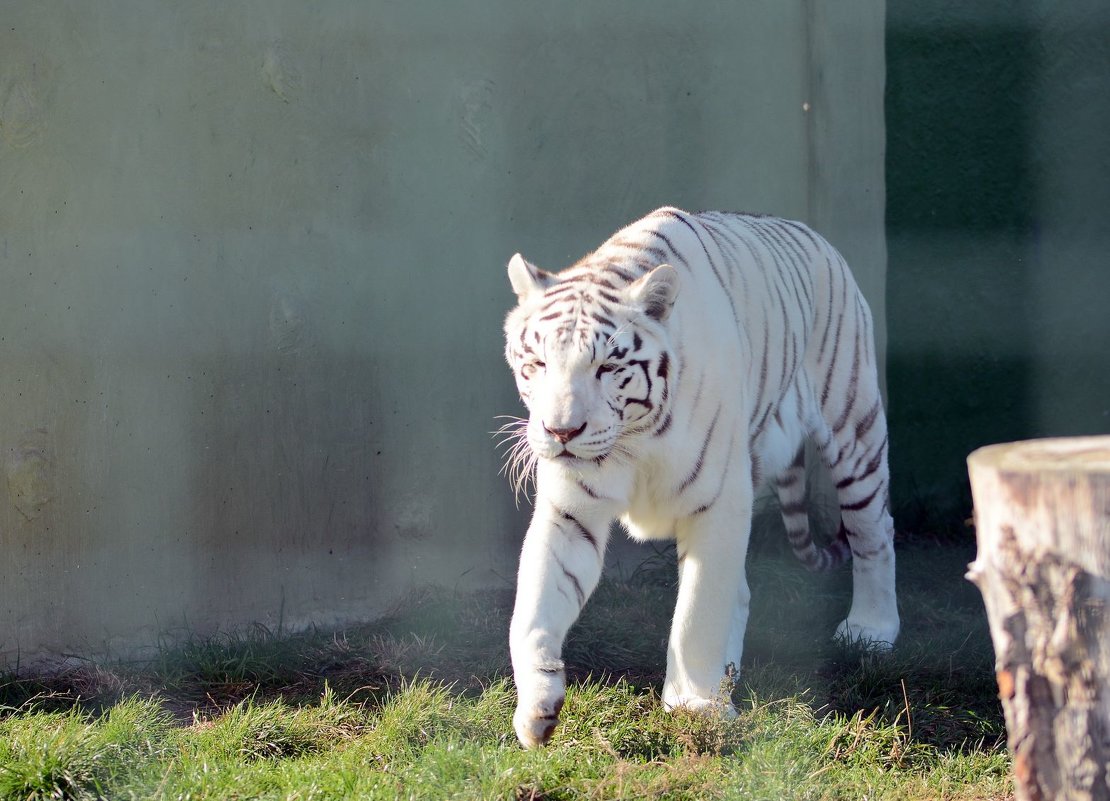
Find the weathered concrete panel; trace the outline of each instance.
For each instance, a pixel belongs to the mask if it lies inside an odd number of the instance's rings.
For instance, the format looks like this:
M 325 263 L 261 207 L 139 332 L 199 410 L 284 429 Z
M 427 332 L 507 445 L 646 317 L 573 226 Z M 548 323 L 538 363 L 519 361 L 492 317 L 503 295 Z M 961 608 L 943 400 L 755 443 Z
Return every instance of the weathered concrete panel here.
M 820 48 L 822 75 L 857 75 L 868 110 L 840 131 L 833 149 L 816 146 L 824 106 L 810 51 L 815 30 L 805 3 L 702 4 L 697 12 L 669 3 L 545 4 L 496 1 L 437 3 L 331 2 L 214 2 L 8 3 L 0 30 L 0 543 L 0 657 L 48 650 L 128 651 L 180 626 L 201 632 L 253 622 L 324 625 L 373 616 L 415 584 L 510 585 L 525 517 L 513 507 L 490 436 L 497 414 L 520 410 L 501 356 L 500 320 L 511 301 L 503 266 L 515 249 L 548 266 L 563 266 L 624 223 L 658 205 L 760 209 L 806 219 L 830 181 L 814 182 L 814 158 L 870 165 L 864 180 L 881 196 L 879 38 Z M 882 276 L 881 215 L 872 211 L 829 235 L 875 280 Z M 881 26 L 882 3 L 844 6 L 867 25 L 837 27 L 839 37 Z M 867 130 L 858 148 L 850 131 Z

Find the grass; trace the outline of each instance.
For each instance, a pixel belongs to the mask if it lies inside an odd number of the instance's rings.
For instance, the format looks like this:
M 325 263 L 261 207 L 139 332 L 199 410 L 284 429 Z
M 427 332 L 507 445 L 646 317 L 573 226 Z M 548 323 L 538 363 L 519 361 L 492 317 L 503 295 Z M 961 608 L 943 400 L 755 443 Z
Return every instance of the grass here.
M 525 799 L 1000 799 L 1010 797 L 1009 766 L 986 626 L 977 592 L 961 578 L 971 552 L 965 543 L 931 544 L 905 543 L 898 554 L 904 633 L 893 655 L 881 657 L 837 646 L 828 639 L 849 598 L 849 575 L 809 576 L 774 544 L 757 544 L 748 568 L 754 597 L 745 663 L 733 697 L 741 716 L 730 723 L 662 712 L 658 697 L 674 583 L 673 554 L 662 553 L 628 574 L 605 579 L 568 639 L 566 654 L 572 680 L 561 726 L 548 749 L 528 753 L 517 746 L 510 727 L 514 700 L 505 643 L 511 592 L 459 595 L 429 590 L 381 621 L 358 629 L 281 636 L 262 630 L 176 644 L 147 666 L 76 664 L 49 675 L 0 676 L 0 799 L 328 799 L 332 798 Z

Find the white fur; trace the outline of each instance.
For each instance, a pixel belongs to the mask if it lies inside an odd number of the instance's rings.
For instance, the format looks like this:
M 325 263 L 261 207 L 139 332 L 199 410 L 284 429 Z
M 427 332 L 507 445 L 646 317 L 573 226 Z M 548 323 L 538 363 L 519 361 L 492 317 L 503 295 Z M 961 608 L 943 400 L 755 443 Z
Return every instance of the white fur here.
M 508 270 L 519 303 L 506 320 L 507 355 L 530 415 L 525 437 L 536 462 L 535 511 L 522 548 L 510 644 L 519 701 L 513 724 L 522 743 L 529 748 L 546 742 L 554 729 L 566 687 L 561 652 L 565 635 L 599 579 L 610 522 L 619 518 L 634 539 L 677 539 L 680 582 L 669 645 L 663 699 L 665 706 L 733 713 L 721 690 L 727 664 L 740 665 L 750 597 L 744 569 L 755 486 L 753 464 L 764 480 L 783 474 L 807 436 L 817 442 L 836 478 L 876 457 L 882 464 L 872 473 L 884 494 L 862 509 L 845 510 L 844 523 L 853 534 L 855 590 L 852 607 L 837 633 L 847 639 L 893 644 L 899 626 L 894 591 L 892 528 L 886 504 L 885 421 L 880 410 L 865 443 L 846 440 L 843 432 L 866 427 L 863 416 L 878 400 L 869 314 L 837 252 L 802 226 L 776 230 L 777 220 L 660 210 L 623 230 L 577 265 L 555 276 L 536 269 L 517 255 Z M 858 355 L 855 382 L 849 380 L 853 360 L 844 360 L 830 377 L 829 317 L 847 307 L 839 338 Z M 642 277 L 614 289 L 594 283 L 608 265 Z M 547 292 L 565 282 L 581 288 L 554 305 L 563 315 L 543 323 L 553 304 Z M 639 355 L 650 367 L 619 365 L 603 352 L 609 348 Z M 779 276 L 785 270 L 797 301 L 783 303 Z M 846 489 L 841 503 L 853 502 L 867 487 Z M 785 268 L 779 240 L 794 238 Z M 597 324 L 589 314 L 600 307 L 611 326 Z M 590 333 L 599 328 L 611 333 L 603 347 Z M 653 269 L 663 251 L 672 265 Z M 645 402 L 626 403 L 632 392 L 641 392 Z M 620 299 L 597 302 L 602 291 Z

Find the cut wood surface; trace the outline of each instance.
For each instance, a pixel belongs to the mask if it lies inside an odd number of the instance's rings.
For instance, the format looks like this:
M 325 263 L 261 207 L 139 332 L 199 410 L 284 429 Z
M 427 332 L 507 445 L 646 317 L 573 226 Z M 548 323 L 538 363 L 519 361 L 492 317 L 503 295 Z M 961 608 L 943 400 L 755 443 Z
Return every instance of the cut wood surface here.
M 983 594 L 996 655 L 997 679 L 1006 719 L 1018 799 L 1085 801 L 1110 797 L 1110 631 L 1107 604 L 1110 599 L 1110 436 L 1014 442 L 977 449 L 968 460 L 975 510 L 978 553 L 967 574 Z

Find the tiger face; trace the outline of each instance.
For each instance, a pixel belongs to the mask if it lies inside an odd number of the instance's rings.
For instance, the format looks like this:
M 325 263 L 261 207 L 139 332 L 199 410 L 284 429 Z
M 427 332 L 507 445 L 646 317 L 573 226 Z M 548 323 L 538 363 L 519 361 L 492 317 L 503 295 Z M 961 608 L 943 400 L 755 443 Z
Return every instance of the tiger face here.
M 677 293 L 677 276 L 673 268 L 663 264 L 634 281 L 623 283 L 617 273 L 574 271 L 556 275 L 536 269 L 517 254 L 509 264 L 509 276 L 520 303 L 506 319 L 506 357 L 513 370 L 520 397 L 530 411 L 526 437 L 533 453 L 541 459 L 589 460 L 600 463 L 632 435 L 658 426 L 666 417 L 672 366 L 666 322 Z

